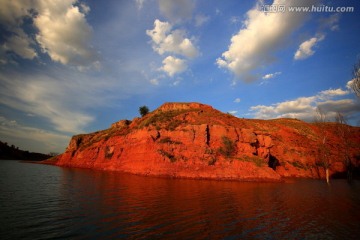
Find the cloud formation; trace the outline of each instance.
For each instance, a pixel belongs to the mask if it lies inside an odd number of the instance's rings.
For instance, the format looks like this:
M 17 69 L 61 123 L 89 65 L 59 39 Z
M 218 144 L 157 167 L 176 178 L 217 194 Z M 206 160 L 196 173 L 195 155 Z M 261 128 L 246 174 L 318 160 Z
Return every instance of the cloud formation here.
M 239 98 L 237 98 L 233 101 L 236 103 L 240 103 L 241 99 Z
M 195 58 L 199 53 L 196 47 L 195 47 L 190 39 L 186 37 L 186 31 L 178 29 L 172 30 L 173 26 L 168 22 L 163 22 L 157 19 L 154 22 L 154 28 L 150 30 L 146 30 L 146 34 L 151 37 L 152 43 L 152 47 L 154 51 L 161 55 L 169 55 L 162 61 L 163 65 L 159 70 L 163 71 L 168 74 L 168 76 L 172 77 L 176 74 L 184 72 L 187 68 L 187 64 L 185 58 Z
M 19 31 L 18 30 L 19 34 L 15 34 L 8 38 L 7 37 L 7 41 L 0 47 L 2 48 L 4 52 L 13 52 L 19 56 L 25 59 L 33 59 L 38 56 L 37 55 L 36 51 L 34 49 L 31 45 L 33 42 L 28 36 L 21 31 Z
M 329 29 L 333 31 L 337 30 L 339 28 L 338 24 L 339 18 L 340 18 L 338 14 L 333 14 L 326 18 L 321 19 L 320 24 L 320 29 L 321 29 L 316 35 L 316 36 L 309 39 L 301 43 L 298 49 L 295 53 L 294 56 L 294 60 L 302 60 L 307 58 L 313 55 L 315 52 L 314 48 L 318 45 L 318 43 L 325 39 L 325 30 Z
M 13 120 L 8 119 L 0 115 L 0 134 L 2 137 L 3 141 L 17 142 L 19 138 L 27 141 L 20 141 L 23 143 L 19 147 L 26 150 L 28 149 L 32 149 L 32 151 L 47 153 L 50 151 L 59 152 L 63 152 L 70 139 L 70 136 L 50 131 L 45 131 L 45 130 L 20 124 Z
M 321 107 L 321 108 L 327 115 L 329 119 L 333 118 L 337 112 L 340 112 L 346 116 L 350 116 L 360 110 L 360 102 L 356 101 L 352 99 L 345 99 L 337 100 L 336 98 L 350 94 L 350 91 L 339 88 L 337 89 L 331 89 L 322 91 L 317 94 L 313 96 L 307 97 L 300 97 L 296 99 L 273 104 L 269 106 L 263 105 L 259 105 L 251 107 L 250 111 L 254 112 L 254 117 L 262 119 L 285 118 L 296 118 L 301 119 L 307 121 L 312 121 L 314 118 L 317 106 Z
M 300 44 L 300 45 L 294 56 L 295 61 L 296 60 L 300 60 L 305 59 L 313 55 L 315 52 L 313 48 L 317 45 L 316 44 L 324 39 L 324 36 L 319 36 L 321 37 L 314 37 L 307 40 Z
M 227 51 L 223 52 L 221 57 L 216 60 L 216 62 L 219 67 L 227 69 L 233 73 L 239 78 L 245 81 L 252 81 L 257 80 L 256 71 L 259 67 L 268 65 L 274 61 L 274 53 L 281 48 L 292 32 L 300 26 L 304 21 L 307 14 L 304 12 L 298 12 L 296 13 L 287 11 L 275 13 L 266 13 L 260 10 L 262 2 L 258 2 L 255 7 L 247 12 L 245 21 L 243 22 L 243 26 L 238 33 L 231 38 L 231 43 Z M 317 1 L 315 0 L 306 0 L 302 1 L 290 0 L 274 0 L 273 5 L 295 6 L 301 4 L 301 6 L 309 6 Z
M 92 47 L 89 41 L 91 39 L 92 29 L 86 20 L 86 15 L 91 10 L 87 5 L 76 0 L 60 0 L 46 1 L 42 0 L 26 1 L 17 0 L 11 1 L 1 0 L 0 20 L 1 25 L 10 33 L 5 42 L 1 47 L 4 52 L 12 52 L 25 59 L 32 59 L 39 55 L 33 46 L 37 44 L 43 53 L 48 54 L 53 61 L 59 62 L 65 65 L 69 64 L 79 67 L 89 66 L 95 63 L 98 64 L 96 51 Z M 25 19 L 31 19 L 37 31 L 33 39 L 33 35 L 25 32 L 24 27 Z M 31 22 L 27 20 L 26 25 Z
M 48 54 L 53 61 L 59 62 L 65 65 L 70 64 L 78 66 L 86 66 L 91 64 L 96 61 L 96 53 L 89 43 L 89 39 L 91 39 L 92 29 L 86 20 L 85 15 L 89 11 L 89 7 L 83 4 L 81 9 L 77 6 L 73 5 L 78 1 L 66 1 L 62 0 L 55 3 L 53 2 L 40 2 L 37 16 L 35 17 L 34 22 L 35 26 L 39 29 L 36 39 L 40 46 L 43 52 Z
M 276 72 L 274 73 L 270 73 L 263 76 L 262 79 L 266 80 L 269 79 L 273 78 L 281 74 L 281 72 Z
M 175 75 L 176 74 L 183 72 L 187 69 L 187 65 L 185 60 L 177 58 L 172 56 L 167 56 L 163 61 L 163 66 L 159 69 L 165 72 L 171 77 Z
M 0 0 L 0 24 L 9 34 L 8 36 L 4 35 L 5 41 L 0 47 L 1 52 L 3 53 L 2 61 L 3 65 L 9 62 L 6 56 L 6 53 L 13 52 L 19 56 L 26 59 L 34 59 L 37 55 L 35 49 L 31 46 L 33 43 L 30 37 L 23 31 L 21 27 L 24 23 L 25 17 L 31 17 L 29 10 L 33 7 L 33 1 L 12 0 L 14 1 Z
M 17 110 L 45 119 L 50 122 L 55 129 L 60 132 L 72 133 L 72 134 L 84 131 L 84 127 L 94 120 L 93 116 L 84 112 L 86 102 L 91 103 L 91 98 L 85 90 L 89 88 L 89 86 L 81 89 L 77 82 L 72 79 L 60 81 L 56 77 L 52 77 L 44 75 L 31 75 L 26 76 L 12 72 L 0 73 L 0 103 Z M 90 87 L 95 89 L 90 81 L 87 81 Z
M 184 30 L 172 30 L 172 25 L 168 22 L 163 22 L 157 19 L 154 22 L 154 28 L 151 30 L 146 30 L 146 34 L 151 37 L 152 41 L 152 46 L 154 50 L 161 55 L 165 54 L 165 53 L 182 55 L 189 58 L 193 58 L 198 55 L 198 51 L 195 47 L 190 39 L 186 37 L 186 34 Z

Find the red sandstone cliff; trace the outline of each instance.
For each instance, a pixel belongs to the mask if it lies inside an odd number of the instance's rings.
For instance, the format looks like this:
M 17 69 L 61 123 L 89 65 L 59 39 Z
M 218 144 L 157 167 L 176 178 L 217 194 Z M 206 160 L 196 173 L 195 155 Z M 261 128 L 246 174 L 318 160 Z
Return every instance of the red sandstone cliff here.
M 319 125 L 307 123 L 296 119 L 259 120 L 247 119 L 240 119 L 228 114 L 223 113 L 207 105 L 196 103 L 165 103 L 161 107 L 141 118 L 136 118 L 131 121 L 123 120 L 115 123 L 108 129 L 92 133 L 73 136 L 65 153 L 44 162 L 64 166 L 128 172 L 145 175 L 215 179 L 230 179 L 248 181 L 264 180 L 269 181 L 278 181 L 285 177 L 324 178 L 324 172 L 319 155 L 319 144 L 325 131 L 327 138 L 328 153 L 327 158 L 330 163 L 330 171 L 332 175 L 345 172 L 344 151 L 350 158 L 353 166 L 360 167 L 360 128 L 347 126 L 350 131 L 346 136 L 346 142 L 340 135 L 338 125 L 333 123 Z

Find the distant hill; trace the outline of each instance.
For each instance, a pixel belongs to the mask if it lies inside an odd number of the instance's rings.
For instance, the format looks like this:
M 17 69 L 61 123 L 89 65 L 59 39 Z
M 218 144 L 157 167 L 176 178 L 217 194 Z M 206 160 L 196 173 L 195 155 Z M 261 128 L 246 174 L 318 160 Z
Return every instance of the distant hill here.
M 63 166 L 127 172 L 144 175 L 176 177 L 201 179 L 227 179 L 245 181 L 280 181 L 286 177 L 309 178 L 325 178 L 327 169 L 332 177 L 339 177 L 360 167 L 360 128 L 337 123 L 309 123 L 294 119 L 277 119 L 271 120 L 241 119 L 231 115 L 223 113 L 207 105 L 196 103 L 166 103 L 157 109 L 140 118 L 136 118 L 132 120 L 122 120 L 111 125 L 109 129 L 87 134 L 77 135 L 73 137 L 64 153 L 44 162 L 48 164 Z
M 21 150 L 17 147 L 13 145 L 9 146 L 6 142 L 1 142 L 0 140 L 0 160 L 25 160 L 38 161 L 47 159 L 51 157 L 50 155 L 40 153 L 36 153 L 27 151 Z

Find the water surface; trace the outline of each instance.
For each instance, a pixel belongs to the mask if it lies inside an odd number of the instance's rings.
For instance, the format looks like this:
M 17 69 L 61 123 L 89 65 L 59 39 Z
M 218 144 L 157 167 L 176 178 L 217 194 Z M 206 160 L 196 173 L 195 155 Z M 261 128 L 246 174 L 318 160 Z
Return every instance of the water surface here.
M 64 168 L 46 165 L 24 163 L 13 161 L 0 161 L 0 239 L 112 239 L 116 238 L 135 239 L 290 239 L 360 239 L 360 182 L 356 181 L 350 186 L 345 180 L 333 180 L 329 187 L 324 181 L 312 180 L 300 180 L 283 183 L 252 183 L 158 178 L 137 176 L 123 173 Z

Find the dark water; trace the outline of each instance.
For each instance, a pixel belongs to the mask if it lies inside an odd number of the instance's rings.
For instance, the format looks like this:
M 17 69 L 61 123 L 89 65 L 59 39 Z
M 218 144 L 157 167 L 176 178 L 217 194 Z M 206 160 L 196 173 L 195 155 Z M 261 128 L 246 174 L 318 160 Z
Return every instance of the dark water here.
M 73 169 L 11 161 L 0 161 L 0 239 L 179 239 L 360 239 L 360 182 L 354 182 L 351 186 L 342 180 L 334 180 L 329 187 L 324 181 L 305 180 L 282 183 L 247 183 L 186 180 L 144 177 L 125 174 L 77 169 Z

